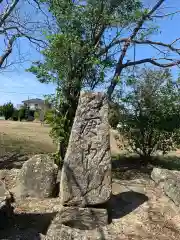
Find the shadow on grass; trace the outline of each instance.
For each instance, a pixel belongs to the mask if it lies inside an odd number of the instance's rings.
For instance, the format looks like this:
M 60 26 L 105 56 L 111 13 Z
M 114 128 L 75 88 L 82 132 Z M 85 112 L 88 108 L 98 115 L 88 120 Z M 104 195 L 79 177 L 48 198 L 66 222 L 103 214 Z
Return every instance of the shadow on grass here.
M 116 156 L 113 156 L 112 159 L 112 174 L 114 178 L 116 178 L 124 180 L 131 180 L 139 178 L 142 178 L 149 179 L 153 168 L 153 166 L 147 162 L 147 158 L 146 160 L 138 156 L 131 156 L 120 155 Z
M 12 219 L 12 223 L 11 227 L 4 229 L 0 231 L 0 239 L 25 239 L 29 240 L 34 239 L 40 240 L 41 239 L 39 235 L 40 234 L 46 234 L 50 224 L 57 213 L 46 213 L 40 214 L 32 213 L 28 213 L 26 214 L 15 214 Z M 28 237 L 28 230 L 30 234 Z M 24 236 L 23 234 L 24 231 Z
M 151 164 L 152 162 L 153 166 L 167 169 L 172 170 L 176 170 L 180 171 L 180 155 L 179 157 L 177 156 L 162 156 L 158 157 L 152 158 Z
M 154 167 L 167 169 L 172 170 L 179 170 L 180 172 L 180 156 L 173 155 L 155 156 L 147 159 L 140 157 L 136 155 L 132 156 L 120 155 L 116 156 L 112 156 L 112 167 L 113 177 L 121 179 L 128 180 L 139 178 L 150 178 L 151 172 Z
M 32 141 L 32 139 L 25 139 L 17 138 L 17 139 L 9 137 L 7 134 L 0 134 L 0 169 L 6 168 L 5 169 L 17 168 L 21 168 L 24 162 L 28 160 L 29 157 L 36 154 L 42 154 L 42 153 L 46 154 L 54 152 L 53 147 L 52 147 L 48 144 L 44 142 L 38 141 Z
M 0 157 L 0 169 L 10 169 L 14 168 L 19 169 L 22 167 L 23 163 L 29 159 L 29 155 L 24 155 L 26 154 L 21 153 L 21 151 L 16 151 L 18 152 L 10 153 L 6 153 L 6 155 Z
M 36 142 L 10 139 L 4 138 L 3 141 L 0 141 L 0 169 L 10 169 L 15 168 L 20 169 L 25 161 L 26 161 L 32 156 L 38 154 L 47 154 L 52 153 L 51 149 L 48 148 L 48 146 L 44 145 L 39 142 Z

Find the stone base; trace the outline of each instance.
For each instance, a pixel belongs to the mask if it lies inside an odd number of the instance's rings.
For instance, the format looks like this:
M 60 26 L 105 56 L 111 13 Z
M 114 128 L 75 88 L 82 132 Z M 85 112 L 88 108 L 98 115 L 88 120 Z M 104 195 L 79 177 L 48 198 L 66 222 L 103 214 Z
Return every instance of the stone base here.
M 85 236 L 86 232 L 90 233 L 95 231 L 108 224 L 108 214 L 106 209 L 87 208 L 63 207 L 62 207 L 61 211 L 57 213 L 56 217 L 55 217 L 50 226 L 47 233 L 47 237 L 51 237 L 52 238 L 58 236 L 57 240 L 58 239 L 66 239 L 65 235 L 70 237 L 72 234 L 80 237 L 82 234 L 82 237 Z M 74 238 L 77 239 L 82 239 L 80 238 Z M 69 239 L 71 238 L 66 238 Z
M 100 226 L 104 226 L 108 224 L 108 214 L 106 209 L 86 208 L 66 207 L 62 207 L 62 210 L 58 213 L 53 221 L 56 224 L 62 224 L 66 226 L 68 226 L 72 228 L 75 228 L 83 230 L 88 230 L 96 228 Z
M 76 229 L 63 225 L 61 225 L 59 229 L 50 227 L 48 233 L 44 239 L 45 240 L 71 240 L 69 239 L 78 240 L 110 240 L 110 237 L 108 236 L 108 232 L 106 228 L 107 227 L 99 228 L 101 227 L 91 230 L 84 230 Z

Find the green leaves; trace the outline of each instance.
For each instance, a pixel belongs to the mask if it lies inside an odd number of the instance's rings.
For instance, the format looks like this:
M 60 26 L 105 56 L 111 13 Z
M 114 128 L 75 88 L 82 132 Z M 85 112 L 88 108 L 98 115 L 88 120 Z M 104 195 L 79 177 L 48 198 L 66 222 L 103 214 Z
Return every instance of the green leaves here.
M 42 53 L 44 58 L 43 62 L 34 63 L 32 67 L 28 70 L 36 75 L 40 82 L 45 83 L 53 82 L 57 84 L 57 94 L 53 95 L 52 101 L 56 107 L 55 116 L 49 119 L 52 128 L 51 135 L 56 142 L 60 142 L 62 147 L 66 149 L 73 120 L 78 102 L 80 91 L 85 88 L 89 90 L 93 90 L 99 86 L 104 87 L 108 72 L 113 69 L 116 64 L 116 60 L 114 52 L 115 48 L 110 48 L 108 52 L 100 54 L 102 49 L 114 39 L 106 40 L 106 35 L 109 28 L 112 34 L 114 30 L 112 26 L 119 26 L 117 37 L 120 36 L 121 28 L 135 21 L 136 17 L 134 15 L 141 5 L 139 0 L 94 0 L 88 1 L 46 0 L 44 3 L 48 4 L 50 11 L 56 19 L 58 33 L 46 36 L 49 45 Z M 117 82 L 120 82 L 120 77 L 117 77 Z
M 180 140 L 179 130 L 180 128 L 180 96 L 177 84 L 173 83 L 169 70 L 159 70 L 144 69 L 140 73 L 138 77 L 131 77 L 126 80 L 129 87 L 129 90 L 121 100 L 125 110 L 122 120 L 122 132 L 128 140 L 131 147 L 138 154 L 145 156 L 149 156 L 159 150 L 165 153 L 179 144 Z
M 5 120 L 7 120 L 12 117 L 15 109 L 14 108 L 13 104 L 10 102 L 9 102 L 5 104 L 1 107 L 1 113 L 5 118 Z

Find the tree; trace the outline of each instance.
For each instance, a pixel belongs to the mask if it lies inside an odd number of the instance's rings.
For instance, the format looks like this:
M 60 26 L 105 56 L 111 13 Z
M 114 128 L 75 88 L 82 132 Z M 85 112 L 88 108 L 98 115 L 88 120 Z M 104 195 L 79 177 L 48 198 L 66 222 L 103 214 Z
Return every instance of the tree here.
M 42 38 L 42 31 L 48 28 L 46 22 L 45 24 L 45 19 L 41 13 L 41 19 L 35 20 L 30 17 L 33 13 L 37 12 L 36 17 L 38 17 L 38 12 L 42 11 L 38 7 L 38 2 L 35 0 L 10 0 L 6 1 L 4 0 L 0 0 L 0 6 L 1 10 L 0 19 L 0 27 L 1 43 L 2 47 L 0 53 L 0 71 L 16 63 L 20 63 L 25 60 L 23 56 L 19 55 L 19 59 L 15 59 L 11 62 L 9 58 L 14 48 L 22 48 L 22 45 L 18 46 L 17 44 L 19 44 L 18 39 L 23 38 L 27 39 L 32 45 L 38 50 L 44 47 L 46 43 L 44 38 Z
M 3 106 L 0 106 L 0 116 L 3 116 Z
M 112 100 L 109 104 L 109 123 L 112 128 L 116 129 L 117 127 L 117 126 L 121 120 L 121 116 L 122 112 L 121 106 L 116 102 L 112 102 Z
M 12 103 L 10 102 L 9 102 L 3 105 L 3 114 L 5 118 L 5 120 L 7 120 L 13 116 L 14 111 L 14 107 Z
M 134 11 L 139 7 L 138 1 L 130 1 L 131 5 L 125 1 L 121 1 L 120 7 L 118 4 L 110 3 L 107 1 L 87 1 L 87 4 L 83 4 L 70 1 L 62 0 L 58 2 L 54 1 L 44 1 L 49 4 L 50 10 L 56 18 L 59 31 L 57 34 L 48 36 L 49 46 L 43 53 L 45 60 L 44 62 L 37 62 L 31 67 L 30 71 L 34 73 L 41 82 L 55 82 L 57 85 L 57 93 L 55 96 L 51 96 L 51 101 L 53 102 L 56 109 L 56 113 L 55 118 L 52 119 L 54 128 L 52 128 L 52 132 L 59 144 L 59 150 L 62 160 L 64 157 L 70 132 L 77 106 L 80 92 L 84 87 L 85 89 L 92 90 L 104 81 L 106 74 L 113 66 L 113 59 L 105 53 L 100 53 L 105 40 L 104 32 L 106 24 L 110 26 L 114 21 L 112 18 L 117 10 L 121 11 L 121 15 L 117 16 L 119 22 L 121 21 L 125 21 L 129 16 L 134 15 Z M 61 126 L 61 132 L 56 126 Z M 123 7 L 124 11 L 121 10 Z
M 19 110 L 18 109 L 14 109 L 12 117 L 13 122 L 14 121 L 18 121 L 19 117 Z
M 124 104 L 124 113 L 121 122 L 121 132 L 125 137 L 131 149 L 134 152 L 149 159 L 150 156 L 158 151 L 165 153 L 174 148 L 179 144 L 180 138 L 180 108 L 179 104 L 180 98 L 180 84 L 178 81 L 174 82 L 169 71 L 167 70 L 157 70 L 143 69 L 137 78 L 129 79 L 129 90 L 122 99 L 122 103 Z
M 82 89 L 93 90 L 98 86 L 106 84 L 109 85 L 107 91 L 109 99 L 111 99 L 114 91 L 119 82 L 124 70 L 143 63 L 148 63 L 156 65 L 160 67 L 169 67 L 180 64 L 179 60 L 170 58 L 169 54 L 174 53 L 179 57 L 179 49 L 175 47 L 179 40 L 168 43 L 157 42 L 150 40 L 150 36 L 157 31 L 154 25 L 154 19 L 167 16 L 159 16 L 155 15 L 165 0 L 159 0 L 151 10 L 144 7 L 140 0 L 105 0 L 81 1 L 72 1 L 62 0 L 58 1 L 47 0 L 41 1 L 49 6 L 50 11 L 56 19 L 58 32 L 47 37 L 49 45 L 43 52 L 44 58 L 44 62 L 37 62 L 28 70 L 35 74 L 40 81 L 44 83 L 53 82 L 57 84 L 57 93 L 52 99 L 56 107 L 56 118 L 53 119 L 56 130 L 56 120 L 59 121 L 62 117 L 62 122 L 61 126 L 68 131 L 67 138 L 69 137 L 70 131 L 77 106 L 80 92 Z M 149 58 L 137 61 L 134 56 L 133 61 L 126 59 L 130 49 L 136 45 L 141 45 L 143 44 L 151 46 L 163 55 L 159 59 Z M 63 159 L 67 145 L 68 140 L 61 140 L 65 138 L 61 136 L 56 140 L 60 142 L 60 154 Z M 113 78 L 108 77 L 115 71 Z M 123 33 L 128 33 L 127 37 L 123 37 Z M 165 47 L 169 51 L 163 51 Z M 170 63 L 164 63 L 165 60 Z

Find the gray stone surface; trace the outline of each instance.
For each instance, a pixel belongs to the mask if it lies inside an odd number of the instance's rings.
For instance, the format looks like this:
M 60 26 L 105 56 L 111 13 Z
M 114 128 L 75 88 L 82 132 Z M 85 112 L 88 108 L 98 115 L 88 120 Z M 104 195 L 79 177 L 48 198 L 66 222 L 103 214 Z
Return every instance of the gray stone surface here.
M 164 183 L 164 191 L 167 196 L 178 206 L 180 206 L 180 181 L 177 181 L 177 179 L 167 179 Z
M 104 226 L 106 226 L 108 223 L 108 214 L 106 209 L 90 208 L 67 207 L 62 207 L 61 211 L 57 213 L 55 218 L 54 219 L 52 224 L 56 225 L 56 227 L 62 224 L 68 226 L 72 228 L 83 230 L 89 230 Z
M 104 232 L 103 228 L 108 224 L 108 215 L 106 209 L 86 208 L 64 207 L 63 207 L 61 211 L 57 213 L 51 224 L 49 228 L 45 239 L 56 239 L 67 240 L 71 239 L 78 240 L 95 240 L 100 239 L 104 236 Z
M 84 207 L 84 206 L 100 204 L 105 202 L 111 197 L 111 166 L 110 143 L 110 139 L 108 119 L 108 102 L 106 96 L 100 93 L 81 93 L 80 99 L 71 133 L 68 147 L 63 166 L 61 178 L 60 190 L 61 204 L 68 206 L 77 206 Z
M 36 155 L 23 164 L 23 166 L 20 172 L 16 187 L 15 188 L 11 190 L 15 195 L 17 197 L 31 197 L 44 198 L 53 197 L 53 194 L 55 190 L 56 184 L 56 180 L 58 171 L 58 167 L 54 164 L 54 160 L 49 156 L 45 154 L 40 154 L 42 155 Z
M 167 170 L 167 169 L 154 168 L 151 175 L 152 179 L 163 188 L 165 194 L 178 206 L 180 206 L 180 172 L 178 171 Z
M 44 240 L 111 240 L 114 238 L 106 237 L 105 238 L 104 229 L 102 228 L 91 230 L 81 230 L 68 227 L 69 226 L 62 225 L 57 229 L 55 226 L 51 225 L 46 236 Z
M 172 178 L 179 178 L 180 180 L 180 172 L 178 171 L 174 171 L 166 169 L 157 168 L 153 168 L 153 170 L 151 174 L 151 177 L 157 184 L 162 183 L 166 180 Z

